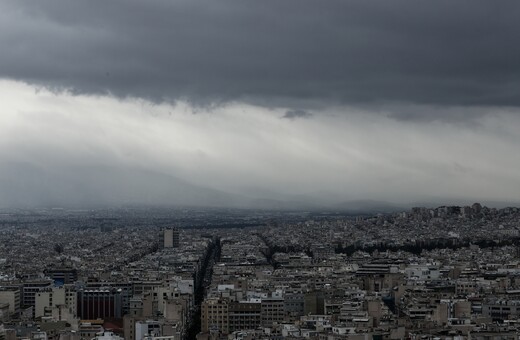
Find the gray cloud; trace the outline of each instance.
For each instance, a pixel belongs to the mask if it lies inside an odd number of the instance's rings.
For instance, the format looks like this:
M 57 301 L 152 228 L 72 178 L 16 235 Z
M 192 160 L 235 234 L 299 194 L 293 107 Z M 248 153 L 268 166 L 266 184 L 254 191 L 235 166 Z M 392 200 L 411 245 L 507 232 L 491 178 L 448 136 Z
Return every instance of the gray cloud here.
M 292 110 L 287 110 L 282 118 L 290 119 L 303 118 L 307 118 L 312 117 L 312 114 L 309 112 L 304 110 L 298 109 L 294 109 Z
M 120 97 L 142 97 L 156 102 L 183 99 L 197 105 L 238 101 L 273 107 L 318 107 L 344 105 L 381 105 L 389 102 L 447 106 L 518 106 L 520 82 L 520 22 L 518 18 L 520 1 L 493 2 L 476 0 L 466 1 L 353 1 L 335 0 L 318 3 L 308 0 L 266 1 L 245 2 L 240 0 L 212 1 L 207 0 L 151 1 L 123 0 L 107 1 L 75 1 L 63 0 L 28 2 L 11 0 L 0 3 L 0 76 L 58 89 L 68 89 L 75 93 L 108 94 Z M 396 114 L 399 119 L 414 119 L 422 113 Z
M 516 156 L 519 142 L 520 110 L 513 111 L 496 108 L 493 115 L 479 115 L 475 124 L 455 124 L 433 120 L 425 124 L 353 108 L 329 109 L 314 115 L 311 119 L 280 119 L 288 111 L 233 103 L 210 109 L 199 108 L 195 115 L 191 106 L 182 102 L 158 105 L 140 100 L 120 100 L 112 97 L 57 94 L 13 81 L 0 81 L 0 100 L 2 107 L 0 118 L 0 207 L 29 205 L 156 204 L 223 206 L 279 207 L 286 202 L 288 207 L 326 206 L 335 207 L 343 201 L 366 199 L 384 200 L 399 204 L 413 202 L 458 202 L 486 200 L 516 202 L 520 188 L 518 172 L 520 161 Z

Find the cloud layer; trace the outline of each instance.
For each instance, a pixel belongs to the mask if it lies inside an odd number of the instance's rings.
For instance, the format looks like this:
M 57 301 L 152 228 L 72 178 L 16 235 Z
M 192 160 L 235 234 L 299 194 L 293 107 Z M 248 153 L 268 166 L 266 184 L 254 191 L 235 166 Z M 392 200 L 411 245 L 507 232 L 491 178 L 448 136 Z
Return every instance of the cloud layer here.
M 199 105 L 239 101 L 261 106 L 306 108 L 361 104 L 382 105 L 390 102 L 453 106 L 519 106 L 518 92 L 520 75 L 520 23 L 518 16 L 520 5 L 519 1 L 413 1 L 397 0 L 353 1 L 335 0 L 318 3 L 308 0 L 273 0 L 246 2 L 239 0 L 211 1 L 169 0 L 147 1 L 128 0 L 102 1 L 78 1 L 60 0 L 31 2 L 12 0 L 0 4 L 0 76 L 86 94 L 108 94 L 120 97 L 140 97 L 157 102 L 182 100 Z
M 437 121 L 425 123 L 398 120 L 354 108 L 343 107 L 341 111 L 331 110 L 303 119 L 283 119 L 287 111 L 240 104 L 231 104 L 211 110 L 196 108 L 184 103 L 158 105 L 142 100 L 119 100 L 109 97 L 57 94 L 12 81 L 0 81 L 0 94 L 3 110 L 0 120 L 0 186 L 0 202 L 9 203 L 13 192 L 17 192 L 22 203 L 25 197 L 40 197 L 39 204 L 51 195 L 55 203 L 77 202 L 82 204 L 95 202 L 128 203 L 180 204 L 183 195 L 190 204 L 236 203 L 237 197 L 295 200 L 312 198 L 315 204 L 337 204 L 345 200 L 374 199 L 403 203 L 419 201 L 495 200 L 516 201 L 520 186 L 518 171 L 520 160 L 516 156 L 520 138 L 517 128 L 520 124 L 519 113 L 496 109 L 494 114 L 480 117 L 470 126 Z M 197 185 L 196 193 L 188 185 Z

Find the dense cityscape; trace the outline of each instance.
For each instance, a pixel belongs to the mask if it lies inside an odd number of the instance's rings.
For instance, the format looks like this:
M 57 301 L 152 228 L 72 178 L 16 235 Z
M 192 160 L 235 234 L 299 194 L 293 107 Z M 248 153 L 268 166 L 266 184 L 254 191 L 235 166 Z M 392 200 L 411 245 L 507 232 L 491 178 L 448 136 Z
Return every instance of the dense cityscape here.
M 256 0 L 0 0 L 0 340 L 520 340 L 520 0 L 502 1 L 472 0 Z
M 471 206 L 418 207 L 404 212 L 358 216 L 324 213 L 224 209 L 192 209 L 142 208 L 91 210 L 71 210 L 63 209 L 3 210 L 0 215 L 0 338 L 5 340 L 28 339 L 70 340 L 92 339 L 163 340 L 207 339 L 517 339 L 520 333 L 520 214 L 519 208 L 494 209 L 476 203 Z

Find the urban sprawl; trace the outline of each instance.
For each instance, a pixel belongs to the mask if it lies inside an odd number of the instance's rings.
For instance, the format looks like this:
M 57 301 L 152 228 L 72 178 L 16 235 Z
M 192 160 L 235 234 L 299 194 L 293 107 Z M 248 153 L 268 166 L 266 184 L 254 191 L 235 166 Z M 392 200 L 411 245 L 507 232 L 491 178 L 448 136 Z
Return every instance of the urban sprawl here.
M 520 208 L 494 209 L 476 203 L 471 206 L 444 206 L 436 208 L 415 208 L 405 212 L 358 216 L 349 216 L 336 213 L 285 212 L 252 210 L 137 208 L 93 210 L 40 209 L 0 211 L 0 339 L 69 340 L 91 339 L 164 340 L 199 339 L 314 339 L 318 340 L 367 339 L 519 339 L 520 332 Z

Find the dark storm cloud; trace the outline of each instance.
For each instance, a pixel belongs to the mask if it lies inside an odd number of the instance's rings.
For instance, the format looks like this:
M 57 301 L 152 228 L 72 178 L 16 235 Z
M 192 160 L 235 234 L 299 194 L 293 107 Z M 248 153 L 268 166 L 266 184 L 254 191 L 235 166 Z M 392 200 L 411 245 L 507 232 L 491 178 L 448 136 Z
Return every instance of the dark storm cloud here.
M 308 118 L 312 116 L 312 114 L 304 110 L 297 109 L 295 110 L 287 110 L 282 118 L 290 119 L 303 118 Z
M 121 97 L 139 97 L 157 101 L 183 99 L 195 104 L 241 101 L 268 106 L 307 107 L 326 105 L 400 103 L 449 106 L 518 106 L 520 82 L 520 1 L 420 1 L 355 1 L 335 0 L 318 2 L 309 0 L 263 1 L 124 0 L 104 1 L 12 1 L 0 4 L 0 76 L 58 89 L 66 88 L 75 93 L 109 94 Z M 400 119 L 413 119 L 421 113 L 406 112 L 393 114 Z

